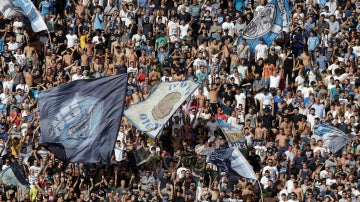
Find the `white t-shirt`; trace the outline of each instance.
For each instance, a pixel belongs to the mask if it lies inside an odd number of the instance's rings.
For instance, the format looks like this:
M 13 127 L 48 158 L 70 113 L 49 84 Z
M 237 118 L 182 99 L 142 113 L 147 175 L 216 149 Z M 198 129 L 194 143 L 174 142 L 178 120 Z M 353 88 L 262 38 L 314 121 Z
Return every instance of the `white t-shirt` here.
M 68 34 L 66 35 L 67 41 L 67 48 L 71 48 L 74 47 L 74 41 L 78 39 L 77 35 L 73 34 L 72 35 Z
M 231 36 L 235 35 L 234 34 L 234 31 L 233 30 L 235 26 L 232 22 L 225 22 L 222 24 L 222 28 L 223 30 L 228 29 L 229 31 L 228 35 Z
M 244 93 L 239 93 L 241 94 L 237 94 L 236 93 L 235 98 L 237 104 L 236 108 L 237 106 L 238 108 L 241 103 L 242 107 L 245 107 L 245 99 L 246 97 Z
M 179 26 L 180 26 L 178 22 L 169 21 L 168 26 L 169 32 L 169 36 L 176 35 L 178 35 L 178 30 Z
M 280 75 L 275 76 L 271 75 L 270 76 L 270 88 L 279 88 L 280 80 L 281 80 Z
M 256 44 L 255 50 L 257 54 L 256 55 L 256 60 L 259 60 L 261 58 L 266 59 L 266 55 L 268 48 L 268 46 L 264 44 L 258 44 L 257 46 Z
M 309 87 L 303 87 L 301 91 L 302 94 L 304 98 L 305 98 L 309 97 L 311 93 L 314 93 L 313 88 Z
M 179 25 L 180 31 L 180 37 L 181 39 L 185 37 L 187 34 L 187 32 L 189 28 L 189 24 L 184 24 L 186 25 Z
M 353 53 L 357 56 L 355 57 L 359 57 L 360 55 L 360 46 L 354 46 L 352 47 L 353 51 Z
M 303 82 L 306 80 L 302 77 L 300 76 L 298 76 L 295 78 L 295 82 L 296 82 L 301 85 L 298 85 L 297 90 L 302 90 L 302 89 L 304 86 Z

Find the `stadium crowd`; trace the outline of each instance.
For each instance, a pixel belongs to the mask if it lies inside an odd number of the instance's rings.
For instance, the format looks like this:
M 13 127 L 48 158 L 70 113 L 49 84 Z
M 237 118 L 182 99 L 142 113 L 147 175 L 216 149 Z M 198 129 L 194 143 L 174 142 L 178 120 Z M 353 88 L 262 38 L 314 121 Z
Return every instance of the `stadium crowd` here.
M 261 38 L 252 55 L 251 48 L 241 34 L 256 14 L 261 16 L 267 0 L 137 0 L 44 0 L 35 2 L 48 27 L 48 32 L 34 33 L 22 18 L 6 19 L 0 14 L 1 89 L 0 146 L 2 171 L 14 164 L 30 184 L 29 192 L 23 193 L 18 187 L 0 183 L 0 201 L 62 201 L 183 202 L 204 201 L 218 202 L 263 201 L 300 202 L 330 201 L 347 202 L 360 201 L 360 142 L 359 138 L 360 58 L 360 2 L 356 0 L 303 1 L 290 0 L 290 21 L 289 32 L 281 32 L 271 44 Z M 178 110 L 164 128 L 159 139 L 155 140 L 136 130 L 123 116 L 110 166 L 80 162 L 65 164 L 39 144 L 40 129 L 37 99 L 42 90 L 80 79 L 98 78 L 123 73 L 129 74 L 125 105 L 128 106 L 146 99 L 159 82 L 192 80 L 202 85 Z M 257 181 L 222 172 L 202 154 L 205 147 L 228 148 L 227 142 L 214 118 L 219 118 L 238 128 L 246 141 L 247 149 L 242 151 L 258 177 Z M 353 138 L 341 151 L 332 154 L 313 128 L 320 123 L 331 124 Z M 150 159 L 138 167 L 134 161 L 134 151 L 142 147 L 151 152 Z

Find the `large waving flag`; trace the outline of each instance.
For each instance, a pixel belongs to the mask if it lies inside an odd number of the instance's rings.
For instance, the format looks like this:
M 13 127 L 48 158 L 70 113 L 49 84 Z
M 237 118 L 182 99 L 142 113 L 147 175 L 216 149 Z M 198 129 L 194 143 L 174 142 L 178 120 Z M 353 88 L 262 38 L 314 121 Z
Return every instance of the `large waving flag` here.
M 238 149 L 226 148 L 224 149 L 216 149 L 210 156 L 210 161 L 215 164 L 220 172 L 230 172 L 234 174 L 242 176 L 246 178 L 257 180 L 257 177 L 252 167 L 251 166 L 242 154 Z
M 41 134 L 40 139 L 40 144 L 44 146 L 50 151 L 54 153 L 56 157 L 64 161 L 77 162 L 101 162 L 106 163 L 110 162 L 112 150 L 113 151 L 123 111 L 123 106 L 127 84 L 127 74 L 119 75 L 96 79 L 90 79 L 78 80 L 44 91 L 39 95 L 40 123 Z
M 29 188 L 28 185 L 28 183 L 24 177 L 18 170 L 15 164 L 13 162 L 9 167 L 5 169 L 0 172 L 0 182 L 1 184 L 5 184 L 8 186 L 12 185 L 16 186 L 22 190 L 23 195 L 27 193 Z
M 47 29 L 46 23 L 44 21 L 40 13 L 36 8 L 32 2 L 31 0 L 15 0 L 14 4 L 16 5 L 14 6 L 20 7 L 24 13 L 29 19 L 31 23 L 31 26 L 34 32 L 39 32 Z
M 254 17 L 244 30 L 243 34 L 243 38 L 247 39 L 247 43 L 251 49 L 252 53 L 254 53 L 255 46 L 259 43 L 260 38 L 263 38 L 265 44 L 269 45 L 275 40 L 282 31 L 289 32 L 290 18 L 290 10 L 288 0 L 271 0 L 264 8 L 260 10 L 258 14 Z
M 126 109 L 124 113 L 128 120 L 139 130 L 145 133 L 152 138 L 156 138 L 161 130 L 167 122 L 180 106 L 191 94 L 194 91 L 198 88 L 199 84 L 192 81 L 182 81 L 180 82 L 162 82 L 155 88 L 147 99 L 143 101 L 133 105 Z
M 221 119 L 216 119 L 217 122 L 225 136 L 230 147 L 233 147 L 241 149 L 247 149 L 246 142 L 246 141 L 240 129 L 236 127 L 232 126 L 226 122 Z
M 8 19 L 12 19 L 16 17 L 22 17 L 24 15 L 22 11 L 13 5 L 12 0 L 3 0 L 1 1 L 0 2 L 0 11 L 4 16 L 4 17 Z
M 316 134 L 321 137 L 326 146 L 327 146 L 332 153 L 335 153 L 342 149 L 344 146 L 352 140 L 352 136 L 346 136 L 344 132 L 330 125 L 326 124 L 320 124 L 316 126 L 315 131 Z

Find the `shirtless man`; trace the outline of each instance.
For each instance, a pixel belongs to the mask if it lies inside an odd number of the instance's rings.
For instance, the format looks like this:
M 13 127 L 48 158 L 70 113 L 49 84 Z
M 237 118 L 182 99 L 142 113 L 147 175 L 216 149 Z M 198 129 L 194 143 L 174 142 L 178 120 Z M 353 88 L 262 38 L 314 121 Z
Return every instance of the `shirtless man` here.
M 213 114 L 214 112 L 214 115 L 217 111 L 218 105 L 218 98 L 221 85 L 217 86 L 216 83 L 212 83 L 211 88 L 210 90 L 209 87 L 209 80 L 207 79 L 205 79 L 205 87 L 209 89 L 206 90 L 208 90 L 210 98 L 210 106 Z
M 81 0 L 76 4 L 76 8 L 75 12 L 79 19 L 83 19 L 85 16 L 85 8 L 83 4 L 83 0 Z M 87 2 L 90 3 L 90 1 Z
M 138 65 L 138 58 L 134 50 L 135 49 L 131 49 L 129 55 L 127 52 L 125 56 L 127 60 L 127 64 L 129 68 L 131 62 L 134 62 L 134 65 L 132 66 L 137 67 Z
M 286 148 L 288 143 L 289 137 L 286 135 L 285 134 L 283 129 L 279 129 L 279 132 L 277 136 L 276 137 L 275 141 L 281 149 L 282 147 Z
M 83 71 L 88 70 L 89 72 L 90 68 L 90 58 L 88 54 L 87 49 L 85 48 L 82 55 L 81 56 L 81 65 L 80 63 L 82 70 Z
M 57 63 L 62 61 L 62 57 L 57 55 L 56 53 L 52 53 L 49 55 L 45 56 L 46 65 L 49 66 L 53 63 L 53 60 L 56 64 Z
M 73 51 L 69 48 L 65 51 L 64 51 L 65 53 L 62 58 L 62 63 L 63 67 L 65 67 L 70 66 L 73 62 Z
M 96 72 L 101 68 L 104 66 L 100 63 L 100 58 L 96 57 L 94 63 L 93 62 L 90 69 L 90 73 Z
M 152 86 L 156 86 L 158 82 L 159 82 L 161 78 L 161 74 L 160 73 L 156 71 L 156 65 L 153 65 L 152 70 L 149 74 L 149 82 L 150 82 Z
M 122 42 L 121 42 L 119 34 L 118 36 L 117 34 L 116 39 L 113 43 L 112 41 L 111 48 L 111 52 L 113 55 L 116 49 L 116 47 L 121 47 L 122 46 Z
M 303 53 L 300 55 L 300 59 L 302 59 L 305 71 L 306 72 L 307 72 L 311 69 L 312 65 L 312 59 L 313 59 L 311 55 L 308 52 L 306 48 Z
M 106 70 L 106 74 L 107 76 L 114 75 L 115 71 L 114 72 L 115 66 L 112 60 L 112 57 L 107 57 L 106 61 L 104 66 Z
M 294 188 L 293 186 L 292 192 L 294 192 L 297 196 L 297 198 L 299 201 L 303 201 L 304 199 L 303 191 L 301 187 L 300 188 L 299 183 L 298 181 L 294 181 L 293 184 Z M 294 193 L 292 193 L 290 193 L 292 194 Z
M 186 79 L 184 75 L 185 74 L 182 74 L 177 68 L 174 73 L 172 75 L 173 81 L 184 81 Z
M 199 106 L 199 108 L 201 108 L 205 107 L 205 103 L 207 99 L 208 98 L 204 95 L 203 94 L 203 87 L 199 87 L 198 90 L 198 95 L 195 97 Z
M 308 138 L 310 134 L 311 130 L 311 123 L 307 121 L 305 116 L 304 116 L 300 119 L 302 120 L 298 122 L 298 127 L 299 125 L 298 131 L 298 135 L 299 133 L 301 137 Z
M 293 134 L 293 125 L 292 121 L 290 121 L 288 116 L 286 116 L 285 115 L 284 120 L 280 125 L 280 128 L 284 130 L 285 135 L 290 136 Z
M 95 51 L 94 46 L 94 45 L 91 40 L 91 38 L 89 38 L 86 42 L 85 46 L 84 51 L 86 51 L 87 55 L 90 56 L 94 55 L 94 49 Z
M 24 53 L 27 58 L 30 58 L 32 56 L 32 52 L 36 50 L 35 49 L 30 42 L 27 42 L 25 47 L 24 48 Z
M 211 201 L 217 201 L 219 198 L 220 191 L 219 190 L 219 182 L 217 181 L 215 181 L 212 188 L 210 189 L 211 197 Z
M 254 140 L 261 140 L 266 138 L 266 133 L 267 129 L 263 126 L 263 122 L 261 120 L 260 122 L 259 120 L 258 125 L 255 130 L 255 135 Z
M 138 92 L 134 92 L 131 97 L 130 105 L 140 102 L 141 100 L 140 94 Z
M 125 63 L 126 57 L 125 59 L 125 54 L 121 51 L 121 47 L 120 46 L 116 46 L 115 48 L 114 55 L 113 53 L 115 60 L 115 65 L 121 65 L 124 61 Z

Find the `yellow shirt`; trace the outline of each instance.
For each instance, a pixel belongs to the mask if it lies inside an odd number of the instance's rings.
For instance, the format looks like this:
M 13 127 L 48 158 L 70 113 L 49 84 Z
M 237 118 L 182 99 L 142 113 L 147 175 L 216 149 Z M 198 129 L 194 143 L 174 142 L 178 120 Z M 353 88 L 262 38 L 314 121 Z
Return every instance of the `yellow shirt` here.
M 80 46 L 83 50 L 85 48 L 86 42 L 88 38 L 88 36 L 86 33 L 85 35 L 81 35 L 79 39 L 80 41 Z

